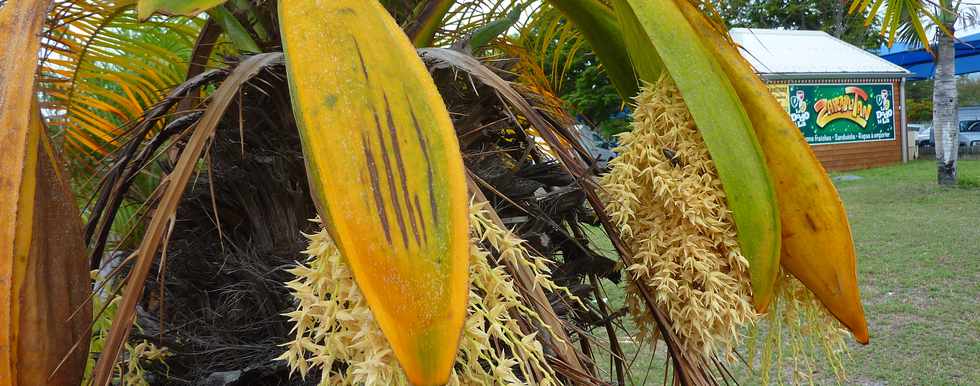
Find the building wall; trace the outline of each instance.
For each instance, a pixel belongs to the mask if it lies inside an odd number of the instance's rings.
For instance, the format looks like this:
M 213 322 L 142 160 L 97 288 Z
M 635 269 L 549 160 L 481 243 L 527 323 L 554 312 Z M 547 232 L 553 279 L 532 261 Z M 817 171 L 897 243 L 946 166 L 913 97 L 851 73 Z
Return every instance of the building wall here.
M 958 119 L 959 121 L 980 120 L 980 106 L 963 106 L 959 108 L 959 114 Z
M 827 79 L 793 80 L 773 80 L 767 81 L 772 91 L 780 90 L 776 85 L 789 84 L 833 84 L 850 83 L 854 84 L 869 83 L 890 83 L 894 85 L 895 127 L 894 139 L 863 142 L 832 144 L 822 144 L 810 145 L 814 152 L 825 168 L 830 171 L 840 171 L 860 169 L 889 165 L 903 162 L 903 144 L 905 121 L 905 108 L 902 98 L 901 79 L 851 79 L 825 78 Z M 777 99 L 783 104 L 787 97 L 777 95 Z

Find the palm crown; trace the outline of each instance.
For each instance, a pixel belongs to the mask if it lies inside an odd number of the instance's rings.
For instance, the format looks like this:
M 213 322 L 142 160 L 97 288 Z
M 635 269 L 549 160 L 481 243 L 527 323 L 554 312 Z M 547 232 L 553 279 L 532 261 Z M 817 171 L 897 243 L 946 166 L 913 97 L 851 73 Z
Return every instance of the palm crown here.
M 809 339 L 837 342 L 833 326 L 839 322 L 864 344 L 869 338 L 859 297 L 849 225 L 833 185 L 798 131 L 728 39 L 709 2 L 620 0 L 504 1 L 165 1 L 0 1 L 0 36 L 10 39 L 0 66 L 1 183 L 0 228 L 0 346 L 0 384 L 77 383 L 86 375 L 99 385 L 110 382 L 135 320 L 167 321 L 137 312 L 161 301 L 148 288 L 168 289 L 165 278 L 194 276 L 188 269 L 166 264 L 186 251 L 219 255 L 280 248 L 298 253 L 293 236 L 312 231 L 307 260 L 271 290 L 295 302 L 266 310 L 282 326 L 286 353 L 273 355 L 304 375 L 317 368 L 325 381 L 344 375 L 366 383 L 406 381 L 418 384 L 483 381 L 604 383 L 592 344 L 607 345 L 616 381 L 625 382 L 629 363 L 615 335 L 626 333 L 602 295 L 599 279 L 626 277 L 629 310 L 641 338 L 665 341 L 675 379 L 686 384 L 711 384 L 732 376 L 719 363 L 739 345 L 737 330 L 766 315 L 796 318 L 795 310 L 808 309 Z M 596 163 L 559 96 L 576 51 L 588 46 L 619 95 L 638 109 L 631 132 L 622 136 L 621 157 L 605 168 Z M 611 242 L 617 262 L 597 252 L 586 232 L 596 226 Z M 84 370 L 89 336 L 98 343 L 98 363 Z M 88 270 L 102 268 L 92 309 Z M 584 331 L 599 326 L 611 339 L 594 343 Z M 32 339 L 44 342 L 44 350 L 28 352 L 22 345 Z M 322 233 L 302 219 L 318 213 Z M 25 286 L 58 279 L 65 287 Z M 222 274 L 228 259 L 204 268 Z M 122 294 L 115 302 L 100 287 L 104 285 Z M 37 319 L 50 323 L 48 335 L 37 329 Z M 113 251 L 130 251 L 120 262 Z

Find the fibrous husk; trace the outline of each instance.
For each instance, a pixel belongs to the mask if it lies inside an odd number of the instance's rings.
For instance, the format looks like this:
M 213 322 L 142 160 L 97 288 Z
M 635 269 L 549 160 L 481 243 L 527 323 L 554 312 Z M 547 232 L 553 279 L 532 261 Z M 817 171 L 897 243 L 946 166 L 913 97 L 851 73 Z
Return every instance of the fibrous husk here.
M 662 78 L 657 84 L 645 86 L 637 98 L 632 132 L 620 135 L 619 158 L 611 160 L 612 171 L 601 179 L 607 208 L 635 255 L 636 262 L 628 268 L 627 303 L 639 329 L 639 338 L 656 339 L 658 335 L 655 322 L 638 293 L 636 286 L 645 286 L 656 295 L 656 302 L 668 315 L 685 349 L 706 359 L 717 353 L 730 353 L 739 341 L 738 331 L 756 317 L 751 301 L 751 288 L 747 261 L 740 251 L 735 225 L 713 162 L 682 97 L 669 78 Z
M 320 370 L 320 385 L 341 384 L 348 385 L 371 384 L 404 385 L 408 382 L 354 280 L 346 263 L 326 231 L 311 235 L 306 262 L 290 270 L 297 278 L 287 284 L 297 304 L 296 311 L 286 314 L 294 325 L 294 340 L 284 345 L 288 350 L 279 358 L 304 377 L 313 370 Z M 470 209 L 471 232 L 473 236 L 470 257 L 470 284 L 468 313 L 454 368 L 450 378 L 449 385 L 494 384 L 526 384 L 532 379 L 542 385 L 558 385 L 554 371 L 548 363 L 537 333 L 524 333 L 516 316 L 522 315 L 535 323 L 541 323 L 536 313 L 525 305 L 512 280 L 499 261 L 509 259 L 530 269 L 535 274 L 535 284 L 552 291 L 568 292 L 550 281 L 547 261 L 528 252 L 517 237 L 507 230 L 495 226 L 478 205 Z M 500 255 L 494 256 L 480 245 L 488 242 Z

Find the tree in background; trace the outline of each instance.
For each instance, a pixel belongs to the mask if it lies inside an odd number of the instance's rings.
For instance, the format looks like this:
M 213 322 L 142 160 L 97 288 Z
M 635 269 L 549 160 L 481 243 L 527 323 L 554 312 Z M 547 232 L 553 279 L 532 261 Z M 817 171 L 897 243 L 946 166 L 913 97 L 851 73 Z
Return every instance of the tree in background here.
M 976 106 L 980 105 L 980 78 L 978 78 L 967 76 L 962 76 L 957 79 L 957 84 L 959 104 L 960 107 L 971 106 Z
M 934 85 L 932 80 L 927 79 L 925 80 L 911 81 L 907 83 L 906 90 L 906 109 L 909 122 L 917 123 L 924 122 L 931 122 L 932 118 L 932 113 Z M 980 78 L 968 76 L 959 76 L 956 81 L 957 85 L 958 107 L 980 106 Z
M 909 122 L 914 123 L 930 121 L 932 116 L 932 99 L 906 99 L 906 115 Z
M 933 84 L 933 80 L 925 79 L 927 80 L 909 81 L 906 85 L 906 115 L 909 122 L 914 123 L 931 122 L 932 118 L 932 106 Z
M 576 77 L 562 93 L 561 97 L 569 104 L 570 111 L 578 117 L 587 121 L 603 135 L 608 138 L 628 130 L 628 123 L 625 117 L 616 117 L 616 115 L 624 110 L 624 102 L 601 68 L 590 60 L 591 52 L 580 52 L 581 59 L 576 59 L 574 66 L 578 67 Z
M 605 137 L 610 139 L 617 134 L 628 130 L 628 117 L 624 112 L 626 102 L 620 96 L 605 72 L 588 43 L 583 40 L 572 44 L 559 44 L 556 38 L 545 55 L 545 62 L 567 63 L 567 68 L 555 68 L 542 66 L 548 78 L 561 77 L 560 81 L 554 82 L 560 86 L 556 93 L 567 105 L 568 111 L 578 119 L 585 122 Z
M 721 16 L 730 27 L 795 29 L 802 30 L 821 30 L 852 44 L 868 49 L 877 49 L 882 43 L 883 39 L 876 28 L 869 28 L 863 24 L 863 18 L 848 16 L 847 0 L 735 0 L 725 1 L 713 0 L 712 2 Z

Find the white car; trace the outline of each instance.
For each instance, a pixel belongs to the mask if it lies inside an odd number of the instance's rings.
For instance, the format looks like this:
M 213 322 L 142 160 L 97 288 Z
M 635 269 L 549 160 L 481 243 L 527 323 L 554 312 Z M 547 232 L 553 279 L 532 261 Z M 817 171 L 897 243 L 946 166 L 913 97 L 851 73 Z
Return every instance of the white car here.
M 960 128 L 958 138 L 959 145 L 969 149 L 975 146 L 980 146 L 980 120 L 960 121 Z M 909 128 L 917 131 L 916 142 L 917 146 L 935 146 L 934 130 L 931 125 L 921 124 L 909 124 Z
M 980 120 L 973 120 L 969 121 L 964 121 L 960 122 L 959 145 L 967 147 L 969 149 L 980 144 Z
M 911 130 L 916 131 L 916 137 L 915 142 L 917 146 L 934 146 L 934 142 L 932 126 L 928 124 L 909 124 L 908 127 Z

